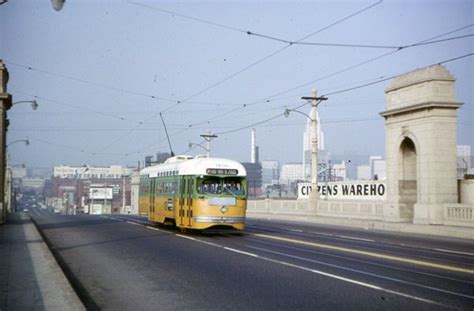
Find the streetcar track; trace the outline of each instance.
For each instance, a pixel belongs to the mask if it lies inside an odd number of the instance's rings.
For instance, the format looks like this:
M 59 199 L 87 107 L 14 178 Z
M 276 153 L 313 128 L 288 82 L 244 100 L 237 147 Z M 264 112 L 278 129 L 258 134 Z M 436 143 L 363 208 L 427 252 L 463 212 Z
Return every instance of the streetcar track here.
M 417 258 L 424 259 L 434 259 L 430 254 L 434 254 L 438 255 L 443 254 L 443 256 L 447 253 L 453 258 L 462 258 L 471 261 L 474 254 L 470 253 L 453 250 L 449 250 L 436 248 L 429 248 L 412 245 L 394 243 L 378 241 L 375 240 L 365 241 L 367 239 L 353 237 L 342 235 L 329 234 L 325 233 L 310 231 L 304 231 L 300 232 L 290 231 L 297 234 L 300 233 L 304 235 L 306 238 L 308 234 L 310 239 L 312 235 L 320 235 L 338 240 L 347 241 L 347 240 L 360 241 L 364 247 L 370 250 L 381 250 L 374 247 L 373 243 L 379 243 L 376 245 L 385 247 L 384 251 L 395 254 L 396 255 L 400 253 L 397 249 L 404 250 L 411 250 L 419 252 L 420 250 L 426 252 L 426 255 L 417 254 L 413 256 Z M 260 234 L 262 230 L 248 228 L 249 230 Z M 284 234 L 282 231 L 274 230 L 267 233 L 277 233 Z M 443 260 L 446 260 L 446 257 L 443 257 Z M 449 258 L 447 261 L 451 261 Z M 452 261 L 455 263 L 457 261 Z

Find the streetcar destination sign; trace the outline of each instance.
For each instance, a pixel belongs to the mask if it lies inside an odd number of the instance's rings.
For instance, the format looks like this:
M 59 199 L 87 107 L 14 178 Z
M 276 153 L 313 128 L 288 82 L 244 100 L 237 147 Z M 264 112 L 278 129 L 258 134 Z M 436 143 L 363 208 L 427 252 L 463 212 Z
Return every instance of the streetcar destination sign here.
M 238 175 L 238 170 L 236 169 L 215 168 L 209 168 L 206 170 L 206 174 L 211 175 Z

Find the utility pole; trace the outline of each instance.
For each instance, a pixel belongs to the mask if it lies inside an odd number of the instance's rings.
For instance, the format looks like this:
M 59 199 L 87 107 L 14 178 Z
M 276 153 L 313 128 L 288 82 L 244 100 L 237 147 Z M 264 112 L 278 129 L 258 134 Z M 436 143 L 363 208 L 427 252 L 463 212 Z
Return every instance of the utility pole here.
M 213 134 L 211 135 L 209 129 L 208 134 L 203 134 L 199 136 L 203 137 L 206 140 L 207 144 L 206 152 L 208 159 L 210 156 L 211 146 L 211 142 L 213 139 L 218 137 L 218 136 Z
M 6 221 L 7 211 L 7 207 L 5 203 L 5 180 L 6 158 L 6 134 L 8 126 L 7 111 L 12 105 L 12 96 L 7 93 L 7 85 L 9 78 L 9 74 L 7 69 L 2 60 L 0 60 L 0 189 L 2 190 L 0 198 L 0 225 Z
M 312 89 L 312 96 L 308 97 L 301 97 L 301 99 L 307 100 L 311 100 L 311 107 L 312 105 L 310 116 L 313 135 L 311 142 L 311 184 L 312 190 L 310 195 L 310 199 L 313 203 L 314 207 L 317 208 L 317 204 L 319 200 L 319 195 L 317 183 L 318 177 L 318 144 L 317 121 L 317 105 L 322 101 L 328 99 L 325 97 L 317 97 L 317 93 L 316 89 Z

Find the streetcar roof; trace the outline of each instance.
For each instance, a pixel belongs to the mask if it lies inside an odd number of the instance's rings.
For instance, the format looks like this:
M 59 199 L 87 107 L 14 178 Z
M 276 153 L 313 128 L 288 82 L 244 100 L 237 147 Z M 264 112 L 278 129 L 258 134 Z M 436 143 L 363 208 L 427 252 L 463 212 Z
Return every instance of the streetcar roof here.
M 203 157 L 193 158 L 189 156 L 175 156 L 165 161 L 165 163 L 160 164 L 144 168 L 140 172 L 141 176 L 145 175 L 151 177 L 182 175 L 210 175 L 207 169 L 228 170 L 234 170 L 232 176 L 246 176 L 246 170 L 242 164 L 234 160 L 219 158 L 211 158 Z M 222 174 L 216 173 L 217 176 Z

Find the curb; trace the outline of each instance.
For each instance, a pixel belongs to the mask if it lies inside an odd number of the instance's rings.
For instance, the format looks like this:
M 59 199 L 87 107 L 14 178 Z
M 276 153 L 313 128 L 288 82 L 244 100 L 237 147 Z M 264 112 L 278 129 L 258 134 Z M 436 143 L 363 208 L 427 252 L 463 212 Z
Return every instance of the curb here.
M 77 304 L 73 305 L 72 308 L 74 310 L 100 310 L 100 308 L 89 295 L 85 289 L 72 272 L 62 257 L 52 245 L 50 241 L 46 236 L 34 218 L 28 215 L 34 225 L 34 227 L 38 233 L 40 235 L 48 250 L 50 255 L 56 264 L 59 270 L 69 286 L 68 290 L 70 290 L 77 300 Z

